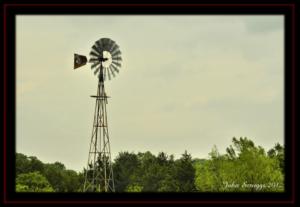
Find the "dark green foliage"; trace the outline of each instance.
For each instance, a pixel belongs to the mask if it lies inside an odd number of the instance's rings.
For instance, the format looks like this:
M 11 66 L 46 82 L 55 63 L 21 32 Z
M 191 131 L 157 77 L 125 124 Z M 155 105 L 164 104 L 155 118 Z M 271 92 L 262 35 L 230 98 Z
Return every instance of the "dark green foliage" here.
M 27 157 L 26 155 L 19 153 L 17 153 L 16 156 L 16 175 L 17 175 L 30 172 L 31 171 L 30 167 L 31 169 L 30 161 Z
M 56 192 L 64 192 L 66 191 L 64 182 L 63 177 L 63 172 L 65 169 L 65 167 L 59 163 L 57 162 L 53 164 L 45 164 L 45 175 Z
M 135 192 L 133 191 L 142 192 L 188 192 L 196 190 L 194 184 L 195 169 L 193 168 L 191 156 L 186 151 L 179 160 L 174 161 L 174 155 L 169 156 L 165 153 L 161 152 L 156 156 L 149 152 L 135 154 L 126 152 L 121 152 L 115 161 L 114 168 L 116 190 L 122 192 L 122 191 Z
M 156 158 L 152 153 L 148 152 L 144 153 L 139 153 L 138 155 L 140 163 L 139 167 L 137 170 L 135 178 L 135 182 L 142 186 L 142 191 L 145 192 L 150 192 L 157 191 L 159 183 L 161 179 L 161 173 L 160 171 L 158 162 Z
M 175 187 L 173 187 L 173 175 L 172 168 L 174 164 L 173 156 L 169 158 L 164 152 L 159 153 L 157 157 L 149 152 L 144 153 L 138 153 L 139 161 L 140 162 L 139 167 L 136 171 L 135 182 L 141 186 L 142 186 L 142 191 L 145 192 L 170 191 Z
M 44 168 L 44 166 L 42 162 L 35 157 L 33 156 L 27 157 L 26 155 L 19 153 L 17 153 L 16 158 L 16 164 L 17 162 L 16 168 L 16 172 L 17 176 L 19 174 L 31 172 L 37 171 L 39 172 L 43 172 Z
M 143 153 L 139 152 L 136 154 L 132 152 L 120 152 L 114 161 L 113 166 L 115 189 L 118 192 L 280 192 L 284 191 L 284 147 L 277 143 L 273 148 L 266 152 L 264 148 L 255 145 L 254 142 L 246 138 L 233 138 L 230 146 L 226 148 L 226 154 L 220 154 L 216 146 L 213 147 L 207 159 L 192 158 L 186 150 L 179 159 L 175 160 L 173 155 L 168 155 L 161 151 L 157 156 L 148 151 Z M 85 169 L 80 173 L 66 169 L 62 163 L 57 162 L 49 164 L 44 164 L 35 157 L 28 157 L 17 152 L 16 159 L 16 175 L 17 177 L 16 190 L 20 192 L 32 191 L 35 192 L 82 192 L 85 176 Z M 99 161 L 96 165 L 100 167 L 103 163 Z
M 115 161 L 113 165 L 114 178 L 115 184 L 115 189 L 117 192 L 121 192 L 125 191 L 126 187 L 131 183 L 134 178 L 134 173 L 135 171 L 138 167 L 139 163 L 137 155 L 133 153 L 125 152 L 120 152 Z
M 82 184 L 84 180 L 81 175 L 82 174 L 76 174 L 78 173 L 72 170 L 65 170 L 63 174 L 63 178 L 65 187 L 64 188 L 66 192 L 75 192 L 79 191 L 82 186 Z
M 83 176 L 72 170 L 67 170 L 63 163 L 57 162 L 50 164 L 45 164 L 43 163 L 35 157 L 31 156 L 30 158 L 25 155 L 20 153 L 16 153 L 16 174 L 17 180 L 20 175 L 22 179 L 26 174 L 27 178 L 29 176 L 42 180 L 44 177 L 53 191 L 58 192 L 75 192 L 79 191 L 82 186 L 83 180 Z M 32 189 L 30 188 L 24 187 L 23 184 L 17 183 L 17 190 L 22 191 L 28 191 Z M 47 191 L 43 190 L 46 192 L 50 192 L 52 191 Z M 39 177 L 42 176 L 43 178 Z
M 178 160 L 176 160 L 174 170 L 174 177 L 177 182 L 178 189 L 176 189 L 180 192 L 192 192 L 196 190 L 194 183 L 195 174 L 195 170 L 192 163 L 192 159 L 191 155 L 186 152 L 188 151 L 185 151 L 181 158 Z

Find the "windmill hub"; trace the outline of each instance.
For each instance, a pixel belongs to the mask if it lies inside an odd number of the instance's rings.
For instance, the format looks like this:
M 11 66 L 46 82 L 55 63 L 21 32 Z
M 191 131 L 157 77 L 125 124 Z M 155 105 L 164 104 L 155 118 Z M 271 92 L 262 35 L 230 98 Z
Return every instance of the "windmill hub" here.
M 98 59 L 100 60 L 98 61 L 104 62 L 108 60 L 108 58 L 104 58 L 102 57 Z

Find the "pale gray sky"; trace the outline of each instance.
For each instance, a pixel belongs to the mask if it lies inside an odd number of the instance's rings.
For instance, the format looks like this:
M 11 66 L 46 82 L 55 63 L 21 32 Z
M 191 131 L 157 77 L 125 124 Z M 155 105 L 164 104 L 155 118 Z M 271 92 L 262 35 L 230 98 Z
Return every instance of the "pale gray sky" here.
M 97 80 L 90 68 L 90 64 L 73 71 L 73 54 L 78 53 L 88 56 L 91 46 L 100 38 L 108 37 L 116 41 L 122 51 L 123 65 L 117 77 L 106 84 L 106 91 L 110 98 L 107 107 L 112 156 L 114 157 L 121 151 L 143 152 L 148 150 L 156 154 L 161 151 L 174 154 L 177 159 L 186 149 L 194 157 L 207 158 L 214 143 L 222 153 L 231 143 L 232 137 L 248 137 L 258 144 L 268 149 L 278 142 L 283 144 L 283 99 L 284 43 L 283 16 L 206 16 L 198 15 L 170 16 L 142 15 L 48 16 L 16 16 L 17 66 L 16 80 L 17 142 L 17 152 L 36 156 L 44 162 L 60 161 L 70 168 L 79 171 L 86 165 L 91 135 L 95 101 L 90 96 L 96 94 Z

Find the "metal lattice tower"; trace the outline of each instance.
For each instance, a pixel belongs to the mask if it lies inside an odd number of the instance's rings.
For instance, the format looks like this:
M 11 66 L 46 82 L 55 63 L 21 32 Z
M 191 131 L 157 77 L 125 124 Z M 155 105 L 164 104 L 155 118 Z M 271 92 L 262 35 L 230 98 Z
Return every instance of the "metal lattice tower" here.
M 100 78 L 98 83 L 97 96 L 90 96 L 97 99 L 96 100 L 94 117 L 92 134 L 89 151 L 87 168 L 85 174 L 84 191 L 87 192 L 98 192 L 102 191 L 107 192 L 114 192 L 115 189 L 114 186 L 113 172 L 111 160 L 111 154 L 109 137 L 106 106 L 107 102 L 107 97 L 105 92 L 104 83 Z
M 92 50 L 90 53 L 90 57 L 89 62 L 92 63 L 91 68 L 98 77 L 97 95 L 91 96 L 96 99 L 92 133 L 88 157 L 87 167 L 85 170 L 85 179 L 83 187 L 84 192 L 115 192 L 113 171 L 111 159 L 111 155 L 110 142 L 108 130 L 107 113 L 106 107 L 108 97 L 105 92 L 104 81 L 108 79 L 110 80 L 112 75 L 114 77 L 116 73 L 118 73 L 121 66 L 121 52 L 118 45 L 112 40 L 108 38 L 101 38 L 92 46 Z M 74 54 L 74 69 L 82 66 L 87 63 L 87 58 L 82 55 Z

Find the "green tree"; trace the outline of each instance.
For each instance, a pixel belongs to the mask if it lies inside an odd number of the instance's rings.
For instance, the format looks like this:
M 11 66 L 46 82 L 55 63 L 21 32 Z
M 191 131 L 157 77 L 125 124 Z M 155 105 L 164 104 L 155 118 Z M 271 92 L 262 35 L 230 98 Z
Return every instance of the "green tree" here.
M 115 190 L 118 192 L 124 192 L 128 185 L 132 184 L 134 180 L 134 174 L 137 169 L 139 165 L 139 161 L 137 155 L 133 153 L 125 152 L 120 152 L 118 156 L 115 159 L 115 161 L 113 165 L 114 178 L 115 186 Z
M 84 176 L 82 173 L 76 174 L 78 173 L 72 170 L 67 170 L 63 163 L 57 162 L 49 164 L 44 163 L 34 156 L 27 156 L 21 153 L 16 153 L 16 178 L 20 175 L 34 172 L 38 172 L 47 179 L 50 184 L 55 190 L 57 192 L 76 192 L 81 191 L 84 180 Z M 20 183 L 16 185 L 16 189 L 23 192 L 28 190 L 28 186 L 25 186 Z
M 20 174 L 27 173 L 31 171 L 30 161 L 27 157 L 27 156 L 21 153 L 16 153 L 16 176 L 18 176 Z
M 165 174 L 164 178 L 160 180 L 159 185 L 158 192 L 178 192 L 180 191 L 179 184 L 175 179 L 172 171 L 170 170 L 172 169 L 168 169 L 168 170 Z
M 210 192 L 215 191 L 214 178 L 212 173 L 211 173 L 209 160 L 199 163 L 201 162 L 198 162 L 194 163 L 195 173 L 195 186 L 197 191 L 204 192 Z
M 83 183 L 81 179 L 77 173 L 75 171 L 71 170 L 64 170 L 63 172 L 64 188 L 66 192 L 76 192 L 80 191 L 81 186 L 82 188 L 82 183 Z
M 32 172 L 39 171 L 37 172 L 43 173 L 44 169 L 44 164 L 34 156 L 29 156 L 29 157 L 21 153 L 16 153 L 16 176 L 20 174 Z
M 194 178 L 195 180 L 195 170 L 193 166 L 192 159 L 191 155 L 187 153 L 187 151 L 186 150 L 180 159 L 175 161 L 174 173 L 174 177 L 177 183 L 178 190 L 181 192 L 192 192 L 196 190 L 195 183 Z
M 276 143 L 274 147 L 268 151 L 268 156 L 271 158 L 276 159 L 279 163 L 279 165 L 281 169 L 282 173 L 284 173 L 284 147 L 279 144 L 280 143 Z
M 130 183 L 126 189 L 132 189 L 132 186 L 140 186 L 143 192 L 166 192 L 177 191 L 178 187 L 175 180 L 173 171 L 174 171 L 174 155 L 168 156 L 165 152 L 160 152 L 157 157 L 148 151 L 144 153 L 138 153 L 137 158 L 138 156 L 138 166 L 134 170 L 133 174 L 131 176 Z
M 47 179 L 56 192 L 67 192 L 67 188 L 65 182 L 65 177 L 64 175 L 65 167 L 62 163 L 56 162 L 52 164 L 45 164 L 44 170 L 44 174 Z
M 233 138 L 234 147 L 230 147 L 230 149 L 227 149 L 227 154 L 228 162 L 233 163 L 233 167 L 228 169 L 226 174 L 233 173 L 230 169 L 234 169 L 235 172 L 233 176 L 226 178 L 230 182 L 234 182 L 240 186 L 239 191 L 283 191 L 283 176 L 278 162 L 267 155 L 262 147 L 256 146 L 252 141 L 245 137 L 239 139 Z M 232 156 L 233 153 L 237 156 Z M 226 190 L 232 190 L 231 188 Z
M 17 176 L 16 181 L 16 192 L 53 192 L 53 189 L 45 177 L 38 172 L 29 172 L 31 173 L 20 174 Z
M 209 155 L 209 159 L 204 163 L 194 165 L 196 172 L 195 184 L 198 191 L 220 192 L 229 191 L 244 192 L 255 191 L 259 192 L 261 191 L 266 192 L 283 191 L 283 174 L 280 167 L 279 161 L 284 150 L 279 146 L 269 151 L 267 155 L 262 147 L 258 146 L 255 146 L 254 142 L 246 138 L 242 138 L 238 139 L 234 138 L 232 140 L 233 145 L 230 145 L 226 150 L 226 154 L 222 155 L 220 154 L 215 145 Z
M 85 172 L 84 174 L 85 170 L 84 168 L 83 172 L 80 172 L 77 174 L 78 178 L 79 185 L 76 191 L 77 192 L 83 192 L 83 186 L 85 179 Z
M 139 167 L 135 173 L 133 179 L 135 183 L 137 183 L 142 186 L 143 193 L 144 192 L 155 192 L 158 190 L 159 186 L 159 182 L 161 175 L 159 167 L 158 161 L 154 155 L 150 152 L 148 151 L 144 153 L 138 153 L 138 158 L 140 163 Z
M 38 157 L 33 156 L 29 156 L 28 158 L 30 162 L 30 172 L 39 171 L 37 172 L 43 173 L 44 169 L 44 164 L 38 159 L 36 158 Z
M 162 192 L 178 192 L 179 190 L 179 184 L 176 179 L 175 169 L 175 165 L 174 156 L 172 155 L 168 156 L 164 153 L 163 152 L 159 153 L 157 157 L 160 168 L 160 175 L 159 186 L 157 191 Z

